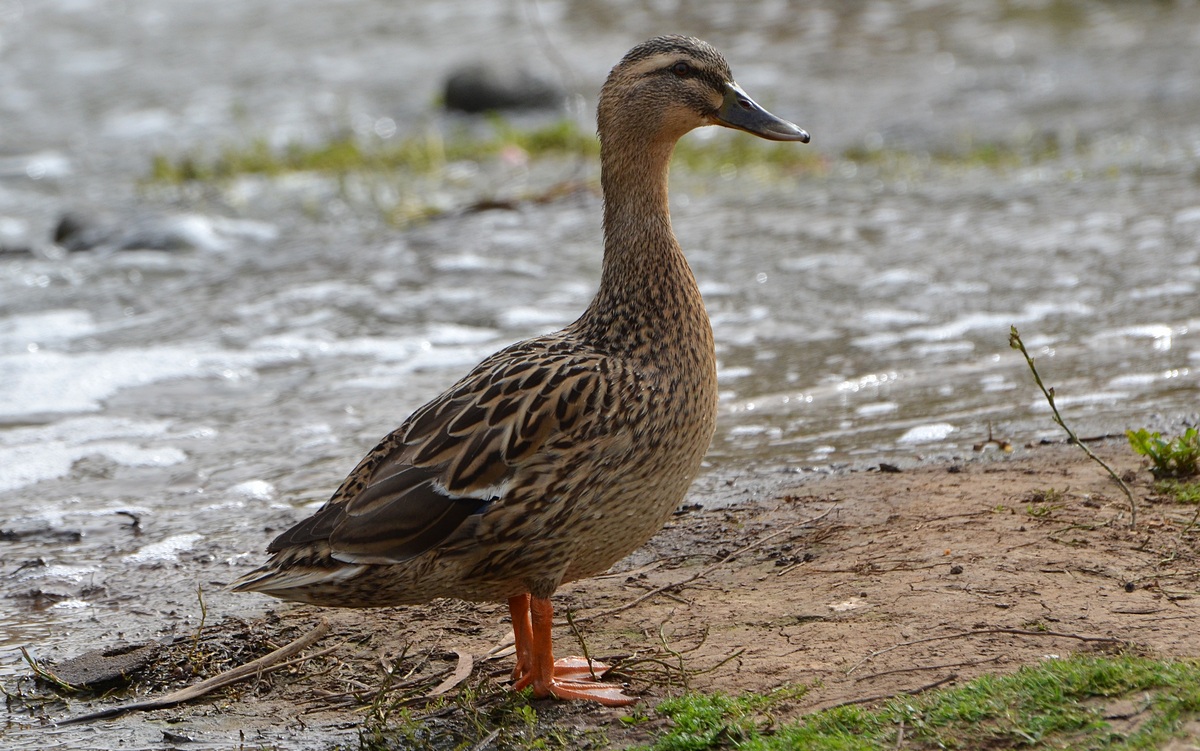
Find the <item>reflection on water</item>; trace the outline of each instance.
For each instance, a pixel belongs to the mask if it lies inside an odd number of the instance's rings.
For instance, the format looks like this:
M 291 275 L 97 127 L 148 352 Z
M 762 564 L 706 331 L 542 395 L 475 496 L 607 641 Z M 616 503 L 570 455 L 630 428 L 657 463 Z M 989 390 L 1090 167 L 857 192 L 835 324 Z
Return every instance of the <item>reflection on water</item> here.
M 453 215 L 403 230 L 385 224 L 372 200 L 335 181 L 303 176 L 170 193 L 137 188 L 152 153 L 259 138 L 279 142 L 386 117 L 418 129 L 443 117 L 432 110 L 438 70 L 485 52 L 554 67 L 538 48 L 527 3 L 297 3 L 217 4 L 142 0 L 118 17 L 81 2 L 0 4 L 0 100 L 7 156 L 0 160 L 0 247 L 39 246 L 67 210 L 102 211 L 133 224 L 145 215 L 193 216 L 181 226 L 217 240 L 192 251 L 129 251 L 61 257 L 0 253 L 0 597 L 0 674 L 23 671 L 15 645 L 41 643 L 51 656 L 79 651 L 78 643 L 195 627 L 199 584 L 213 613 L 258 612 L 263 601 L 219 592 L 304 505 L 321 502 L 367 447 L 480 358 L 511 340 L 566 324 L 584 308 L 599 275 L 599 198 L 588 191 L 518 209 Z M 538 3 L 539 18 L 589 95 L 621 52 L 651 32 L 701 32 L 725 49 L 742 83 L 769 107 L 810 130 L 829 167 L 825 174 L 780 175 L 735 165 L 711 174 L 675 174 L 672 218 L 704 291 L 719 345 L 722 416 L 700 497 L 728 473 L 774 478 L 816 467 L 967 454 L 992 431 L 1019 446 L 1055 431 L 1019 357 L 1007 348 L 1008 326 L 1016 324 L 1081 434 L 1173 425 L 1195 413 L 1200 359 L 1200 56 L 1178 53 L 1200 34 L 1200 9 L 1193 5 L 1094 2 L 828 3 Z M 433 182 L 449 205 L 594 174 L 594 165 L 455 167 Z M 1017 158 L 994 166 L 975 146 L 1011 145 Z M 850 147 L 870 150 L 878 159 L 843 160 Z

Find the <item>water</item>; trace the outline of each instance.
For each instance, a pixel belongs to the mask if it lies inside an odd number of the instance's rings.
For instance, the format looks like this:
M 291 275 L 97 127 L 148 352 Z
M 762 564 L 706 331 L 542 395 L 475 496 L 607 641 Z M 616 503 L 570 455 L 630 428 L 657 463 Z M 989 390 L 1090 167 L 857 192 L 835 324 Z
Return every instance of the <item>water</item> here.
M 736 500 L 723 479 L 752 494 L 810 469 L 968 455 L 992 430 L 1019 446 L 1056 432 L 1019 356 L 1007 347 L 1009 325 L 1017 325 L 1070 419 L 1084 435 L 1196 419 L 1200 348 L 1200 54 L 1198 3 L 995 2 L 641 3 L 235 3 L 0 0 L 0 246 L 40 251 L 0 256 L 0 529 L 10 533 L 0 545 L 0 676 L 24 673 L 17 645 L 60 658 L 92 644 L 195 628 L 201 586 L 211 614 L 261 613 L 266 601 L 217 589 L 261 559 L 264 543 L 308 506 L 320 503 L 371 444 L 486 354 L 511 341 L 569 323 L 587 303 L 599 277 L 600 199 L 586 189 L 549 203 L 449 216 L 402 230 L 384 223 L 377 204 L 414 197 L 453 207 L 596 176 L 594 164 L 458 165 L 415 186 L 396 179 L 337 182 L 308 175 L 178 191 L 140 185 L 152 154 L 370 130 L 384 117 L 413 130 L 458 123 L 432 107 L 441 71 L 485 52 L 579 82 L 589 102 L 608 67 L 633 43 L 657 31 L 693 31 L 723 48 L 743 85 L 765 105 L 809 130 L 828 170 L 780 177 L 733 165 L 712 174 L 677 173 L 672 188 L 674 224 L 703 288 L 718 340 L 723 413 L 697 499 Z M 194 250 L 56 254 L 45 246 L 63 212 L 83 211 L 187 240 Z M 970 156 L 975 145 L 996 142 L 1025 155 L 1051 143 L 1059 155 L 992 169 Z M 879 163 L 840 159 L 851 146 L 878 150 Z M 543 55 L 538 24 L 558 48 Z

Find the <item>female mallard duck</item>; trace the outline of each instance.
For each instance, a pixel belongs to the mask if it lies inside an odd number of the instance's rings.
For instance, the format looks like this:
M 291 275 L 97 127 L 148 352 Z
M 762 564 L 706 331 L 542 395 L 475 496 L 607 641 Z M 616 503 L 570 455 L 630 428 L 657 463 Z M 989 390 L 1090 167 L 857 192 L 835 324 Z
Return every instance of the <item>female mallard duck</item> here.
M 584 660 L 554 660 L 551 647 L 552 595 L 560 584 L 601 573 L 649 539 L 671 515 L 695 476 L 714 432 L 717 389 L 713 335 L 698 287 L 672 230 L 668 210 L 668 165 L 676 141 L 695 127 L 719 124 L 772 140 L 808 142 L 808 133 L 762 109 L 734 82 L 725 59 L 711 45 L 693 38 L 666 35 L 636 46 L 614 67 L 601 91 L 598 110 L 605 244 L 601 286 L 583 316 L 561 331 L 516 343 L 487 358 L 457 384 L 417 411 L 366 456 L 322 508 L 272 541 L 269 563 L 236 581 L 235 588 L 327 606 L 364 607 L 416 604 L 438 597 L 508 601 L 516 644 L 515 688 L 531 687 L 535 696 L 593 700 L 616 706 L 634 701 L 614 686 L 596 682 Z

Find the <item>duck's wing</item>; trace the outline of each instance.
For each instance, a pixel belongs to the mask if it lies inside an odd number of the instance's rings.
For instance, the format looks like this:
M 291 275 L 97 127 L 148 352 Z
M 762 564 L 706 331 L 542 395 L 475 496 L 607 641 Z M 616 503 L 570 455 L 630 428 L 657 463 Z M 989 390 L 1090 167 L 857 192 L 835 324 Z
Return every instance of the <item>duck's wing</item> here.
M 600 418 L 608 399 L 608 367 L 603 356 L 532 349 L 527 342 L 486 359 L 470 375 L 415 413 L 365 457 L 329 501 L 317 513 L 280 535 L 268 548 L 273 554 L 324 540 L 333 559 L 347 563 L 397 563 L 415 557 L 442 543 L 470 516 L 506 496 L 519 468 L 558 434 L 586 435 Z

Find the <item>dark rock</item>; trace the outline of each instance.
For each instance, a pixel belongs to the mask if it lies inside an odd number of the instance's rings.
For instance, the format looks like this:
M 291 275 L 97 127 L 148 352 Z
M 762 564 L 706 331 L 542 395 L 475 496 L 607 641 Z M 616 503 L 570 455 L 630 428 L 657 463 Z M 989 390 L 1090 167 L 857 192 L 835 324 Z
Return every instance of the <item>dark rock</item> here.
M 95 216 L 74 212 L 67 212 L 61 218 L 55 228 L 53 238 L 55 244 L 70 252 L 87 250 L 108 242 L 116 232 L 114 227 Z
M 123 250 L 198 250 L 223 251 L 244 243 L 265 243 L 275 240 L 279 231 L 272 225 L 261 222 L 195 214 L 167 214 L 138 217 L 124 221 L 72 211 L 64 214 L 55 229 L 53 239 L 55 244 L 70 252 L 90 250 L 98 252 L 109 252 Z
M 62 681 L 74 686 L 94 686 L 127 679 L 130 674 L 150 663 L 161 649 L 161 645 L 157 643 L 145 643 L 141 644 L 126 645 L 91 651 L 65 661 L 55 666 L 53 670 L 54 675 Z
M 444 89 L 444 104 L 447 109 L 476 113 L 495 110 L 551 108 L 558 107 L 565 97 L 563 90 L 554 83 L 538 76 L 523 68 L 508 68 L 480 63 L 471 63 L 452 71 L 447 78 Z

